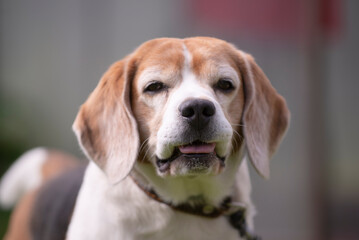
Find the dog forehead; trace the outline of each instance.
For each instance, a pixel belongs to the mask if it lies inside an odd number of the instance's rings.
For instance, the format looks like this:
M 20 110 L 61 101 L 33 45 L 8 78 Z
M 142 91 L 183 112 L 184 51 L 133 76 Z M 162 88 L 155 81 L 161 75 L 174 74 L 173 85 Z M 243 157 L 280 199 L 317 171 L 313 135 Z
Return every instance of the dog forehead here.
M 224 41 L 210 38 L 210 39 L 205 38 L 205 39 L 199 38 L 201 39 L 192 39 L 192 41 L 187 41 L 186 46 L 188 50 L 192 57 L 191 66 L 192 71 L 197 75 L 205 78 L 205 75 L 214 71 L 218 71 L 220 68 L 227 67 L 231 67 L 232 69 L 236 69 L 236 64 L 235 60 L 238 56 L 234 47 Z
M 226 42 L 218 39 L 205 37 L 197 37 L 195 38 L 188 38 L 184 39 L 168 38 L 154 39 L 143 44 L 136 50 L 134 54 L 138 60 L 137 62 L 139 75 L 146 71 L 155 72 L 159 73 L 163 76 L 167 76 L 169 78 L 175 78 L 181 75 L 184 68 L 189 67 L 194 74 L 202 79 L 207 78 L 209 73 L 217 71 L 224 66 L 229 66 L 235 69 L 234 56 L 238 56 L 235 52 L 235 48 Z
M 183 65 L 184 60 L 183 49 L 183 42 L 179 39 L 170 39 L 165 38 L 159 39 L 152 40 L 141 45 L 135 52 L 135 56 L 138 60 L 138 69 L 140 72 L 146 69 L 155 67 L 163 71 L 174 71 L 181 68 Z

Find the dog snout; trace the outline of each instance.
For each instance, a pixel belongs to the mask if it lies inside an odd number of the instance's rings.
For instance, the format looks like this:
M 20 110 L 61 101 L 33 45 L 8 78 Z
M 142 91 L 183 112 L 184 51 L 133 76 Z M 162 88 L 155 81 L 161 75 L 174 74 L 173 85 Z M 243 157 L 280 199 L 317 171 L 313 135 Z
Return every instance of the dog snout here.
M 204 128 L 210 122 L 211 118 L 215 115 L 216 111 L 214 104 L 211 101 L 202 99 L 192 99 L 184 101 L 179 107 L 179 110 L 181 115 L 184 119 L 188 121 L 189 125 L 190 125 L 194 128 L 200 130 Z

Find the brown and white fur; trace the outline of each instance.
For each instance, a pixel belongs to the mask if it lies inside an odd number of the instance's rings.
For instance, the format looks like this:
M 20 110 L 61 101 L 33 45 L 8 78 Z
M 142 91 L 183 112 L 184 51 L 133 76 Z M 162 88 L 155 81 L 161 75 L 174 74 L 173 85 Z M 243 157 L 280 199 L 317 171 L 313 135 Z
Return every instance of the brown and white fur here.
M 4 240 L 28 240 L 32 239 L 31 226 L 31 220 L 34 214 L 33 210 L 36 203 L 38 195 L 44 185 L 45 184 L 62 174 L 78 167 L 80 161 L 72 156 L 62 152 L 39 147 L 26 152 L 18 158 L 2 178 L 0 184 L 0 203 L 2 208 L 9 209 L 16 205 L 12 213 L 7 231 L 4 237 Z
M 81 107 L 73 126 L 81 146 L 90 161 L 76 203 L 67 234 L 67 240 L 112 239 L 149 239 L 239 239 L 238 232 L 229 223 L 225 216 L 206 218 L 176 211 L 169 206 L 150 198 L 138 187 L 138 183 L 156 192 L 162 200 L 173 205 L 184 204 L 196 205 L 198 201 L 217 208 L 227 196 L 245 205 L 247 211 L 246 220 L 252 229 L 254 210 L 250 197 L 251 188 L 246 155 L 260 175 L 269 178 L 269 160 L 277 148 L 288 126 L 289 114 L 285 101 L 274 89 L 267 78 L 251 56 L 222 40 L 203 37 L 183 39 L 164 38 L 148 41 L 122 60 L 111 66 L 87 100 Z

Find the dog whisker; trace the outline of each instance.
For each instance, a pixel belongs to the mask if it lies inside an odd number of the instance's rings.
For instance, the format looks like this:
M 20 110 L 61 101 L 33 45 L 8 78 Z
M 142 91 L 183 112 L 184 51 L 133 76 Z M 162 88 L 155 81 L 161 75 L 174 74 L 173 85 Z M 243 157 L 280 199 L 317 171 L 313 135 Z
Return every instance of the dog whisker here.
M 150 150 L 150 148 L 147 144 L 147 149 L 144 155 L 144 158 L 145 160 Z M 151 155 L 151 157 L 152 157 L 152 156 Z
M 234 147 L 239 147 L 239 144 L 236 137 L 233 138 L 234 142 L 232 140 L 231 145 L 232 145 L 231 148 L 234 149 Z M 239 137 L 237 138 L 241 141 L 243 141 L 244 138 L 242 138 L 244 137 L 237 132 L 239 131 L 233 130 L 233 133 L 237 136 Z
M 144 147 L 147 142 L 148 144 L 149 138 L 148 136 L 148 138 L 144 140 L 139 149 L 139 151 L 144 150 L 142 148 Z

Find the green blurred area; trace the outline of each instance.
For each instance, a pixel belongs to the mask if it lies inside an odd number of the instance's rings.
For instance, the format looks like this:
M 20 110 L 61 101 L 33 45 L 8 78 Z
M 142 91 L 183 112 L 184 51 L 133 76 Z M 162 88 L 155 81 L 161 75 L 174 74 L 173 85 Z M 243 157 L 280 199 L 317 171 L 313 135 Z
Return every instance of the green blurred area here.
M 10 119 L 9 115 L 9 111 L 3 107 L 3 105 L 0 101 L 0 162 L 1 160 L 0 169 L 0 176 L 2 176 L 9 167 L 14 160 L 18 157 L 27 149 L 28 149 L 29 145 L 23 138 L 22 134 L 18 134 L 19 130 L 16 126 L 17 124 Z M 11 211 L 7 210 L 0 209 L 0 239 L 3 239 L 8 223 Z

